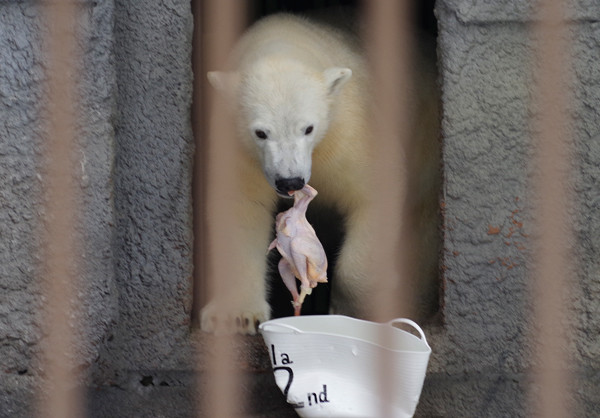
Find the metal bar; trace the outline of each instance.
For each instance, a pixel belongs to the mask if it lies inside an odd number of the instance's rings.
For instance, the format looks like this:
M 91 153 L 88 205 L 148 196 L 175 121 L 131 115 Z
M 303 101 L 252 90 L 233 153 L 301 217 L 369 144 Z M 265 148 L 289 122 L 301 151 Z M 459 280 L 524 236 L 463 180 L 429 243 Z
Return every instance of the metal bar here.
M 203 51 L 204 53 L 203 42 L 203 0 L 192 0 L 192 10 L 194 22 L 192 53 L 192 69 L 194 74 L 193 87 L 193 99 L 191 113 L 192 126 L 195 143 L 195 151 L 193 168 L 192 195 L 194 210 L 193 224 L 194 244 L 193 265 L 194 263 L 192 317 L 192 326 L 198 326 L 201 307 L 207 302 L 204 298 L 206 288 L 204 281 L 206 274 L 206 254 L 205 247 L 206 243 L 204 239 L 206 228 L 205 222 L 206 216 L 203 203 L 206 196 L 205 184 L 206 172 L 206 165 L 205 138 L 207 134 L 205 108 L 206 101 L 203 94 L 206 83 Z
M 372 209 L 370 220 L 373 234 L 374 249 L 370 255 L 370 280 L 374 280 L 371 299 L 367 306 L 372 307 L 370 314 L 375 321 L 387 321 L 399 316 L 411 317 L 413 298 L 406 283 L 411 274 L 407 243 L 411 242 L 406 213 L 404 208 L 408 193 L 408 187 L 405 159 L 409 135 L 409 109 L 405 86 L 409 85 L 410 44 L 409 3 L 405 1 L 372 0 L 365 3 L 367 24 L 366 45 L 373 82 L 373 96 L 372 131 L 374 167 L 370 198 Z M 392 417 L 393 377 L 388 366 L 391 354 L 379 358 L 379 392 L 382 400 L 380 417 Z M 389 332 L 382 332 L 380 336 L 382 346 L 392 336 Z
M 44 175 L 45 193 L 44 241 L 42 250 L 44 259 L 40 272 L 40 280 L 44 285 L 47 300 L 43 321 L 48 334 L 43 344 L 42 358 L 46 374 L 38 408 L 39 417 L 83 417 L 82 394 L 77 388 L 77 377 L 75 371 L 75 331 L 73 322 L 76 290 L 77 265 L 75 231 L 75 221 L 77 217 L 77 186 L 73 164 L 76 147 L 75 131 L 76 121 L 76 51 L 75 26 L 77 5 L 69 1 L 56 1 L 48 5 L 46 17 L 48 25 L 47 54 L 48 61 L 47 84 L 48 92 L 47 113 L 49 117 L 45 147 Z
M 535 72 L 537 76 L 536 107 L 540 112 L 534 122 L 536 171 L 534 184 L 536 201 L 537 241 L 534 253 L 534 268 L 532 285 L 534 344 L 534 360 L 533 381 L 539 392 L 535 395 L 532 387 L 531 399 L 534 416 L 547 417 L 567 417 L 571 411 L 569 389 L 573 386 L 567 369 L 569 365 L 567 318 L 567 305 L 570 281 L 569 254 L 569 244 L 572 233 L 569 221 L 568 209 L 572 201 L 568 191 L 569 160 L 568 97 L 568 36 L 562 0 L 539 1 L 540 20 L 535 23 L 538 60 Z
M 372 112 L 373 170 L 371 193 L 372 210 L 371 221 L 376 249 L 371 253 L 370 279 L 374 280 L 375 292 L 372 296 L 376 303 L 372 303 L 373 310 L 371 314 L 374 320 L 388 320 L 399 315 L 409 316 L 412 311 L 411 304 L 413 299 L 404 283 L 411 273 L 408 257 L 408 247 L 410 228 L 406 219 L 405 202 L 408 192 L 405 151 L 409 146 L 409 111 L 407 92 L 411 54 L 409 7 L 409 1 L 395 1 L 375 0 L 366 2 L 367 40 L 366 48 L 370 63 L 373 85 L 373 107 L 377 110 Z
M 236 174 L 236 160 L 235 131 L 223 96 L 209 87 L 206 91 L 209 130 L 206 143 L 205 174 L 205 192 L 204 209 L 206 216 L 206 235 L 208 239 L 204 247 L 207 257 L 206 281 L 209 298 L 221 301 L 222 313 L 232 312 L 235 307 L 225 305 L 232 299 L 226 296 L 240 287 L 235 285 L 242 277 L 239 265 L 229 255 L 237 253 L 233 247 L 237 241 L 231 237 L 238 236 L 234 201 L 239 195 L 239 186 Z M 234 358 L 236 342 L 235 337 L 226 335 L 211 337 L 209 372 L 210 385 L 204 385 L 209 392 L 202 395 L 208 412 L 205 416 L 218 417 L 231 417 L 237 414 L 243 399 L 239 391 L 239 375 L 236 371 Z M 226 69 L 227 57 L 240 33 L 245 12 L 244 3 L 234 0 L 205 0 L 203 11 L 204 32 L 207 42 L 204 46 L 204 60 L 208 69 L 215 70 Z M 205 73 L 196 76 L 206 80 Z

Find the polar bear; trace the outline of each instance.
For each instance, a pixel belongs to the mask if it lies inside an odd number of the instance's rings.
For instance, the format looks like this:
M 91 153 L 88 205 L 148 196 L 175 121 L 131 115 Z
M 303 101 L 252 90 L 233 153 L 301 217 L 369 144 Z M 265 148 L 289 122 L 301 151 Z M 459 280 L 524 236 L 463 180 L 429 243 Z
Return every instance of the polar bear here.
M 201 329 L 211 332 L 218 331 L 220 327 L 233 326 L 238 333 L 256 333 L 256 324 L 270 318 L 266 284 L 267 264 L 265 253 L 271 241 L 275 207 L 278 199 L 288 197 L 288 192 L 300 189 L 309 182 L 317 191 L 320 205 L 332 207 L 345 218 L 345 238 L 337 260 L 331 299 L 331 312 L 363 317 L 366 309 L 360 301 L 368 286 L 367 258 L 372 242 L 368 220 L 369 194 L 369 170 L 372 165 L 369 122 L 373 101 L 370 94 L 366 63 L 355 40 L 339 31 L 294 15 L 278 14 L 259 20 L 243 35 L 233 52 L 229 72 L 208 72 L 209 83 L 227 96 L 235 111 L 237 136 L 242 150 L 237 168 L 243 182 L 241 195 L 237 200 L 237 211 L 244 219 L 238 242 L 241 246 L 240 253 L 235 258 L 243 267 L 246 277 L 232 294 L 241 294 L 234 303 L 234 312 L 220 312 L 221 301 L 212 301 L 201 311 Z

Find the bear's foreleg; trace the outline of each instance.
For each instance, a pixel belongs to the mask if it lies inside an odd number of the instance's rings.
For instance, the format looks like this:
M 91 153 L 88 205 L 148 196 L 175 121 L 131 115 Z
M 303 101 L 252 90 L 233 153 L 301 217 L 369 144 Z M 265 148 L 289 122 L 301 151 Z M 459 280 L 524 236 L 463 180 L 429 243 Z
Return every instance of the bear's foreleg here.
M 369 299 L 368 294 L 370 287 L 370 278 L 368 270 L 370 263 L 370 255 L 373 247 L 372 236 L 369 226 L 369 218 L 366 210 L 362 209 L 353 211 L 346 219 L 346 235 L 336 266 L 330 306 L 330 313 L 365 318 L 370 308 L 365 305 Z
M 232 252 L 229 256 L 229 262 L 236 263 L 236 270 L 240 273 L 240 277 L 233 278 L 230 283 L 225 284 L 228 289 L 217 298 L 213 298 L 204 308 L 201 312 L 200 324 L 203 331 L 220 334 L 227 333 L 256 334 L 258 323 L 266 321 L 270 318 L 270 307 L 266 299 L 266 283 L 265 279 L 267 268 L 265 253 L 269 245 L 271 234 L 273 219 L 270 207 L 244 199 L 239 199 L 243 206 L 239 208 L 240 220 L 237 236 L 231 237 L 232 243 Z M 224 280 L 220 277 L 211 277 L 210 280 Z

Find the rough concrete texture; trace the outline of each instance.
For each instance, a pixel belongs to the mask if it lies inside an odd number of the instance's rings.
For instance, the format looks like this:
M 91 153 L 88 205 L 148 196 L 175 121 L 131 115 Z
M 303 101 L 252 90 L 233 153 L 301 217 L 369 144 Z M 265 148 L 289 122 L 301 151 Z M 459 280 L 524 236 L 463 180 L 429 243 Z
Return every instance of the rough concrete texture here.
M 0 391 L 17 391 L 21 400 L 0 396 L 0 412 L 10 415 L 14 404 L 29 404 L 26 400 L 43 370 L 37 359 L 45 335 L 41 327 L 44 310 L 41 295 L 41 288 L 44 278 L 40 263 L 40 236 L 43 229 L 43 155 L 46 118 L 43 109 L 48 100 L 44 94 L 45 73 L 44 42 L 46 31 L 42 6 L 34 2 L 3 2 L 0 7 L 0 179 L 0 320 Z M 113 216 L 112 193 L 113 130 L 111 121 L 114 105 L 114 72 L 111 60 L 112 28 L 112 2 L 79 1 L 78 35 L 82 66 L 79 92 L 82 98 L 80 105 L 80 122 L 77 128 L 78 148 L 74 150 L 80 189 L 81 219 L 74 220 L 80 245 L 80 290 L 77 301 L 78 315 L 84 325 L 76 330 L 82 337 L 77 344 L 78 368 L 86 371 L 98 357 L 101 346 L 117 316 L 115 295 L 116 291 L 113 270 Z
M 191 164 L 193 145 L 190 125 L 191 77 L 190 57 L 192 22 L 189 1 L 79 0 L 81 45 L 83 51 L 81 149 L 78 153 L 82 195 L 82 249 L 84 256 L 81 303 L 86 330 L 81 335 L 81 365 L 93 383 L 87 387 L 90 417 L 199 416 L 194 393 L 212 383 L 203 375 L 212 357 L 210 336 L 190 331 L 192 255 Z M 532 227 L 531 200 L 527 182 L 530 165 L 530 89 L 533 74 L 530 68 L 529 1 L 438 0 L 440 73 L 443 90 L 444 184 L 444 272 L 443 321 L 425 329 L 434 350 L 417 417 L 527 417 L 527 373 L 531 364 L 528 340 L 530 304 L 527 279 Z M 35 361 L 43 335 L 39 322 L 41 299 L 35 268 L 39 260 L 36 237 L 39 229 L 41 179 L 38 175 L 43 139 L 42 117 L 44 69 L 41 12 L 53 2 L 0 2 L 0 311 L 0 417 L 32 417 L 32 398 L 41 371 Z M 600 406 L 600 308 L 599 304 L 600 198 L 600 68 L 596 63 L 600 48 L 600 5 L 593 0 L 580 0 L 572 7 L 570 25 L 573 34 L 575 139 L 574 190 L 577 196 L 574 253 L 579 264 L 572 308 L 576 410 L 573 416 L 596 416 Z M 242 391 L 249 400 L 240 416 L 281 417 L 296 416 L 274 385 L 268 357 L 260 337 L 238 339 L 237 365 L 247 378 Z
M 189 1 L 155 1 L 147 2 L 115 1 L 114 49 L 117 81 L 115 132 L 115 208 L 116 214 L 115 271 L 118 290 L 119 320 L 98 363 L 102 374 L 121 370 L 182 368 L 186 360 L 178 354 L 189 338 L 192 296 L 192 228 L 191 183 L 193 144 L 190 117 L 192 82 L 191 55 L 192 18 Z
M 444 273 L 443 328 L 430 330 L 433 346 L 431 366 L 420 409 L 423 416 L 527 416 L 527 373 L 531 365 L 529 276 L 533 204 L 529 181 L 531 169 L 531 134 L 530 113 L 532 79 L 530 15 L 526 13 L 527 2 L 511 1 L 494 2 L 449 0 L 436 3 L 440 32 L 438 49 L 443 90 L 444 228 Z M 574 164 L 575 189 L 578 199 L 573 219 L 577 235 L 574 250 L 578 264 L 571 314 L 573 325 L 576 416 L 593 416 L 599 408 L 598 387 L 600 343 L 598 339 L 600 286 L 598 268 L 598 206 L 599 192 L 596 186 L 600 172 L 600 155 L 597 142 L 600 131 L 599 92 L 599 71 L 591 62 L 598 54 L 600 43 L 599 25 L 600 7 L 581 2 L 571 12 L 575 19 L 568 24 L 574 36 L 575 100 L 573 105 L 575 117 L 574 144 L 577 154 Z
M 40 185 L 35 173 L 40 156 L 37 151 L 42 141 L 39 122 L 40 112 L 38 105 L 42 95 L 39 84 L 44 80 L 39 45 L 40 38 L 38 31 L 40 25 L 34 10 L 26 10 L 20 5 L 0 6 L 0 60 L 3 64 L 0 68 L 0 116 L 2 132 L 0 136 L 0 235 L 0 341 L 0 357 L 3 370 L 8 370 L 12 373 L 23 372 L 32 368 L 30 360 L 36 351 L 35 347 L 42 335 L 34 313 L 39 306 L 39 289 L 34 277 L 36 260 L 35 255 L 36 244 L 35 240 L 37 208 Z
M 438 4 L 442 4 L 452 10 L 458 20 L 463 23 L 481 24 L 515 22 L 526 23 L 536 19 L 535 12 L 537 8 L 536 2 L 525 0 L 501 0 L 497 1 L 475 0 L 438 0 Z M 566 15 L 567 19 L 583 20 L 583 21 L 596 20 L 597 15 L 598 5 L 595 0 L 573 0 L 564 3 L 566 7 Z
M 189 359 L 189 331 L 192 287 L 191 168 L 193 145 L 190 123 L 191 87 L 191 44 L 192 22 L 189 1 L 123 2 L 79 0 L 77 28 L 81 51 L 80 120 L 77 134 L 81 148 L 74 150 L 81 195 L 81 219 L 77 221 L 81 253 L 78 318 L 85 327 L 77 330 L 80 340 L 77 350 L 81 370 L 89 382 L 112 383 L 122 370 L 181 368 L 182 358 Z M 31 416 L 31 397 L 39 381 L 42 366 L 37 360 L 43 338 L 41 280 L 35 273 L 40 258 L 38 237 L 43 219 L 42 192 L 43 188 L 44 104 L 45 59 L 43 55 L 45 35 L 44 12 L 53 2 L 1 2 L 0 7 L 0 179 L 0 374 L 0 416 Z

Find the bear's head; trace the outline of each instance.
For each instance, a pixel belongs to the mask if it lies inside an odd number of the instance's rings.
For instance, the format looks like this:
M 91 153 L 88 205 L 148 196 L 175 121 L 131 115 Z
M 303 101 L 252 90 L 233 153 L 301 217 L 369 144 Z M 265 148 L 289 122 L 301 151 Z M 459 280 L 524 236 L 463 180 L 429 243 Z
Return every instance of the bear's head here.
M 351 78 L 352 72 L 349 68 L 332 67 L 320 72 L 303 65 L 297 61 L 271 58 L 260 60 L 238 72 L 208 72 L 209 82 L 217 89 L 224 92 L 231 101 L 236 111 L 239 136 L 260 162 L 263 171 L 270 185 L 282 196 L 289 197 L 288 192 L 301 189 L 311 178 L 312 153 L 316 145 L 324 138 L 334 113 L 334 108 L 342 86 Z

